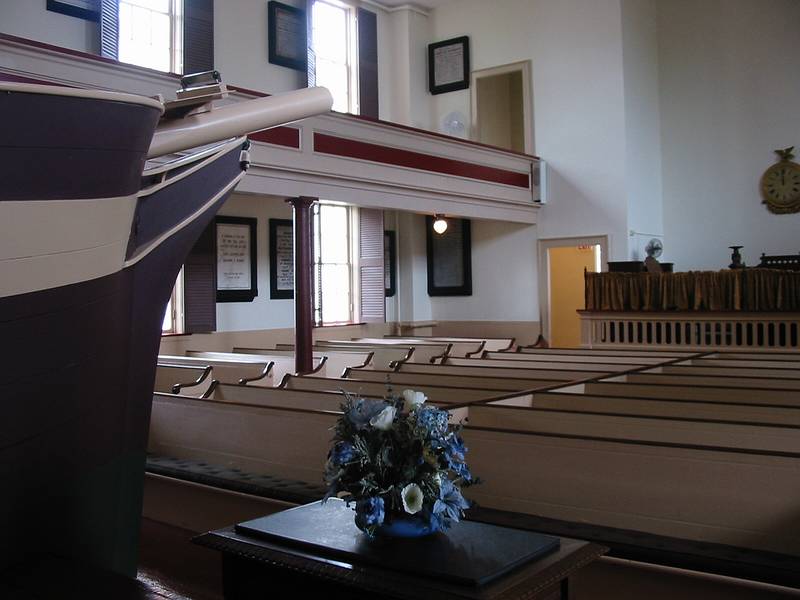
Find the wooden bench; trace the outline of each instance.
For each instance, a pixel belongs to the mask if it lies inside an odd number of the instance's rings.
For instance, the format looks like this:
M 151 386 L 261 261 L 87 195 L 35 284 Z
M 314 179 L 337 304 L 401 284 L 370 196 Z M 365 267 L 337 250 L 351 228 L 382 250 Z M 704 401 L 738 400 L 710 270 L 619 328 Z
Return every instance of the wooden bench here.
M 393 360 L 387 361 L 381 361 L 385 368 L 389 367 L 392 362 L 405 362 L 430 363 L 437 359 L 445 357 L 450 351 L 450 344 L 415 344 L 407 343 L 399 344 L 362 341 L 318 341 L 315 346 L 323 350 L 327 348 L 338 349 L 352 349 L 369 350 L 378 354 L 389 356 L 388 351 L 394 349 Z M 402 350 L 406 350 L 406 356 L 398 356 L 395 350 Z
M 773 405 L 800 406 L 800 390 L 731 386 L 723 386 L 724 380 L 719 381 L 719 385 L 685 385 L 670 383 L 655 384 L 622 382 L 607 380 L 601 380 L 552 389 L 553 393 L 583 393 L 591 395 L 626 397 L 637 397 L 659 399 L 679 399 L 688 401 L 695 400 L 710 402 L 724 402 L 757 405 Z
M 526 390 L 547 387 L 562 383 L 562 380 L 542 378 L 484 377 L 475 375 L 464 375 L 428 373 L 407 373 L 403 371 L 394 371 L 347 369 L 343 378 L 385 383 L 388 379 L 392 385 L 413 388 L 417 385 L 421 386 L 434 385 L 460 387 L 472 387 L 482 389 L 493 388 L 511 391 Z
M 674 364 L 681 366 L 714 367 L 737 368 L 761 368 L 789 369 L 800 370 L 800 360 L 777 360 L 761 359 L 723 358 L 703 358 L 688 359 Z
M 288 375 L 280 385 L 286 389 L 335 391 L 344 390 L 362 395 L 375 396 L 383 396 L 386 392 L 387 388 L 384 383 L 354 379 L 344 379 L 298 376 Z M 413 389 L 424 393 L 430 401 L 435 403 L 450 404 L 470 402 L 500 396 L 506 394 L 508 390 L 498 389 L 487 389 L 460 387 L 452 387 L 414 384 L 407 386 L 394 386 L 393 391 L 397 394 L 402 393 L 403 389 Z
M 560 362 L 590 364 L 598 363 L 609 364 L 624 364 L 632 366 L 653 365 L 659 364 L 675 359 L 664 357 L 649 357 L 633 356 L 629 357 L 585 355 L 552 353 L 538 353 L 494 352 L 484 351 L 479 358 L 488 359 L 501 359 L 507 361 L 560 363 Z
M 636 350 L 632 349 L 628 350 L 624 349 L 589 349 L 567 348 L 542 348 L 520 347 L 517 352 L 521 354 L 547 355 L 552 354 L 586 356 L 644 357 L 670 359 L 695 356 L 699 352 L 689 351 L 676 351 L 640 349 Z
M 192 395 L 201 395 L 212 384 L 212 367 L 208 365 L 195 366 L 165 364 L 157 363 L 154 391 L 166 393 L 177 393 L 184 388 L 192 388 Z
M 246 385 L 213 384 L 204 398 L 215 401 L 233 403 L 241 403 L 259 406 L 299 408 L 317 410 L 330 410 L 337 411 L 345 400 L 344 395 L 339 391 L 309 390 L 286 389 L 277 387 L 265 388 Z
M 446 365 L 453 365 L 473 367 L 505 367 L 527 369 L 536 369 L 551 370 L 549 369 L 576 371 L 590 371 L 594 372 L 601 371 L 608 373 L 630 370 L 642 365 L 632 365 L 626 361 L 617 363 L 585 363 L 579 360 L 572 362 L 528 360 L 509 360 L 493 358 L 447 358 L 439 364 Z
M 409 346 L 378 347 L 365 345 L 344 344 L 342 345 L 316 345 L 312 348 L 315 355 L 324 356 L 339 354 L 344 355 L 343 360 L 348 360 L 348 356 L 357 355 L 372 354 L 371 360 L 360 363 L 354 362 L 349 366 L 353 368 L 366 368 L 389 369 L 397 362 L 411 360 L 415 349 Z M 294 354 L 294 346 L 289 344 L 277 344 L 276 349 L 280 351 L 289 350 Z M 331 376 L 339 376 L 342 371 L 331 373 Z
M 791 352 L 771 351 L 766 349 L 759 352 L 732 351 L 718 352 L 714 352 L 704 355 L 704 358 L 714 359 L 718 358 L 727 359 L 769 360 L 785 360 L 800 361 L 800 353 L 796 352 Z
M 196 367 L 211 366 L 213 370 L 213 379 L 222 383 L 253 383 L 268 379 L 268 383 L 259 383 L 259 385 L 272 385 L 271 371 L 273 363 L 267 360 L 255 361 L 247 361 L 223 360 L 195 357 L 164 355 L 159 355 L 158 364 L 165 365 L 192 366 Z
M 180 458 L 203 460 L 223 466 L 300 481 L 318 483 L 321 479 L 330 445 L 331 431 L 339 415 L 338 411 L 315 410 L 301 408 L 273 407 L 154 393 L 148 451 L 158 455 Z
M 339 376 L 347 367 L 374 368 L 374 353 L 365 349 L 354 352 L 323 350 L 314 349 L 312 355 L 316 364 L 325 358 L 325 374 L 329 376 Z M 295 360 L 294 350 L 235 347 L 233 352 L 239 354 L 262 355 L 266 357 L 280 357 L 291 361 Z M 319 372 L 314 375 L 321 375 Z
M 572 434 L 542 433 L 475 427 L 469 424 L 462 433 L 469 450 L 467 457 L 472 472 L 483 480 L 483 484 L 468 489 L 466 495 L 483 506 L 568 521 L 791 555 L 800 556 L 800 522 L 797 517 L 800 494 L 798 486 L 798 454 L 791 452 L 750 452 L 737 447 L 713 447 L 705 441 L 698 445 L 629 440 L 617 435 L 605 438 Z
M 491 405 L 505 405 L 534 408 L 541 410 L 550 410 L 597 414 L 634 416 L 699 421 L 721 421 L 745 424 L 784 425 L 800 427 L 800 405 L 769 406 L 720 401 L 714 402 L 695 400 L 679 400 L 639 397 L 621 397 L 580 393 L 566 393 L 559 391 L 537 393 L 496 401 Z
M 737 367 L 713 367 L 680 365 L 675 365 L 656 367 L 646 372 L 663 373 L 672 373 L 680 375 L 712 375 L 746 377 L 776 378 L 785 379 L 795 379 L 800 380 L 800 369 L 795 367 L 778 369 L 779 368 Z
M 645 443 L 680 444 L 701 447 L 723 447 L 756 452 L 797 453 L 800 457 L 800 428 L 789 425 L 771 426 L 683 419 L 662 418 L 560 411 L 552 409 L 541 409 L 498 404 L 476 404 L 469 407 L 469 425 L 479 427 L 509 429 L 532 432 L 600 438 L 620 438 Z
M 415 348 L 424 347 L 446 346 L 448 349 L 447 356 L 465 357 L 483 350 L 485 342 L 481 340 L 463 340 L 449 341 L 407 337 L 401 338 L 360 338 L 352 340 L 355 343 L 377 344 L 384 345 L 402 344 L 414 346 Z
M 524 379 L 547 379 L 557 381 L 571 381 L 596 377 L 602 377 L 608 375 L 610 371 L 602 370 L 577 370 L 553 368 L 522 368 L 460 365 L 429 365 L 404 363 L 397 366 L 396 372 L 411 374 L 430 374 L 444 376 L 467 376 Z
M 279 355 L 264 353 L 260 354 L 238 353 L 226 353 L 197 351 L 187 350 L 187 356 L 210 359 L 225 360 L 234 357 L 234 360 L 255 362 L 258 361 L 268 361 L 273 363 L 271 371 L 271 377 L 261 381 L 265 385 L 277 386 L 280 382 L 283 376 L 288 373 L 295 373 L 295 359 L 291 356 Z M 313 364 L 315 374 L 326 375 L 326 357 L 315 357 Z M 258 385 L 258 380 L 252 383 Z
M 748 377 L 716 375 L 689 375 L 670 373 L 655 373 L 649 372 L 645 373 L 639 372 L 619 376 L 618 380 L 634 383 L 667 384 L 724 386 L 736 386 L 777 389 L 800 390 L 800 382 L 796 379 L 782 379 L 758 377 Z
M 439 341 L 456 343 L 461 342 L 484 342 L 483 349 L 491 351 L 511 351 L 515 346 L 515 338 L 511 337 L 506 338 L 482 337 L 433 336 L 396 336 L 386 335 L 383 339 L 410 339 L 426 341 Z

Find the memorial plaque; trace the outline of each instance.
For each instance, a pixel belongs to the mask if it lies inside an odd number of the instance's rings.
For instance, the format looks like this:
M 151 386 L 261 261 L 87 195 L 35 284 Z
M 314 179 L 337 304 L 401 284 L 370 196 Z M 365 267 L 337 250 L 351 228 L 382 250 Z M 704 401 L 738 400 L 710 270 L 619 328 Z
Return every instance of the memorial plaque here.
M 270 255 L 270 299 L 294 299 L 294 252 L 293 221 L 284 219 L 269 219 Z
M 428 292 L 430 296 L 468 296 L 472 294 L 471 265 L 470 221 L 466 219 L 447 219 L 448 226 L 444 234 L 438 234 L 433 231 L 433 221 L 432 217 L 427 217 L 426 223 L 428 277 Z
M 231 302 L 252 301 L 257 294 L 256 257 L 256 219 L 235 217 L 216 217 L 217 270 L 217 302 Z

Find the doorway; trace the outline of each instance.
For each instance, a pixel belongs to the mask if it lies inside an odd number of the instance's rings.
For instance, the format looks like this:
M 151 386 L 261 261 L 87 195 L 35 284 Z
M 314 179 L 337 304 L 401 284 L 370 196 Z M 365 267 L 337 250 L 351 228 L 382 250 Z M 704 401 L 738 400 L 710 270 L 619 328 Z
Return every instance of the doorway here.
M 532 137 L 530 78 L 530 60 L 517 63 L 472 72 L 471 80 L 473 139 L 479 142 L 519 152 L 532 153 Z
M 544 281 L 540 281 L 540 301 L 542 308 L 542 324 L 543 334 L 550 347 L 559 348 L 578 348 L 581 344 L 581 330 L 580 321 L 577 311 L 585 308 L 584 272 L 600 272 L 607 250 L 606 236 L 589 238 L 572 238 L 556 240 L 540 240 L 540 263 Z

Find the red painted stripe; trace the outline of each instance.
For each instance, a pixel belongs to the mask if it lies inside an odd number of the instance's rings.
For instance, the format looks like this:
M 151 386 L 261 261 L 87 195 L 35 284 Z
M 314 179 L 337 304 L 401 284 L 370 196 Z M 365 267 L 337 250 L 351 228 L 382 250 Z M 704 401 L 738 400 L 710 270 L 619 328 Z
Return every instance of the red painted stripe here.
M 300 148 L 300 130 L 292 127 L 278 126 L 247 135 L 251 140 L 298 149 Z
M 54 82 L 22 76 L 0 72 L 0 81 L 19 83 L 24 83 L 46 85 L 56 86 L 61 84 L 54 83 Z M 61 86 L 64 87 L 73 87 L 71 86 Z
M 368 143 L 315 132 L 314 137 L 314 151 L 322 153 L 403 167 L 509 185 L 526 189 L 530 187 L 530 174 L 517 172 L 426 154 Z

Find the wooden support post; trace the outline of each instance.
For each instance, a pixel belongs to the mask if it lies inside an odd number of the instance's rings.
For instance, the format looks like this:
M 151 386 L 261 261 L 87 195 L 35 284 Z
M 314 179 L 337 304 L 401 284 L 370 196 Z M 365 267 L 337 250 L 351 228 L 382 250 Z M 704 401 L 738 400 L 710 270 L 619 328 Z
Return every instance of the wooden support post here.
M 301 197 L 288 200 L 294 208 L 294 237 L 295 289 L 294 301 L 295 311 L 295 344 L 296 372 L 301 375 L 313 371 L 313 338 L 312 334 L 313 326 L 312 316 L 313 312 L 312 296 L 313 292 L 312 280 L 313 260 L 312 216 L 311 207 L 318 198 L 308 197 Z

